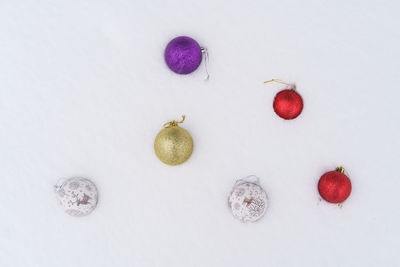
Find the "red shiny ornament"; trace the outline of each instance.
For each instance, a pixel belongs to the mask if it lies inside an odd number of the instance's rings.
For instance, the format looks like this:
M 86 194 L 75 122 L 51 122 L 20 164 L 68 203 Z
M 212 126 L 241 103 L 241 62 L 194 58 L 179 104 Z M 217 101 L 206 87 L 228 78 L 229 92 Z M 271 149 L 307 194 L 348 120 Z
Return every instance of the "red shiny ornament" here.
M 341 203 L 346 200 L 349 196 L 352 188 L 350 179 L 342 172 L 337 170 L 328 172 L 322 175 L 318 183 L 318 189 L 319 193 L 323 199 L 329 202 L 334 203 Z
M 276 95 L 273 103 L 273 107 L 276 114 L 282 118 L 288 120 L 293 119 L 300 115 L 302 111 L 303 107 L 303 101 L 301 96 L 293 89 L 286 89 L 281 91 Z

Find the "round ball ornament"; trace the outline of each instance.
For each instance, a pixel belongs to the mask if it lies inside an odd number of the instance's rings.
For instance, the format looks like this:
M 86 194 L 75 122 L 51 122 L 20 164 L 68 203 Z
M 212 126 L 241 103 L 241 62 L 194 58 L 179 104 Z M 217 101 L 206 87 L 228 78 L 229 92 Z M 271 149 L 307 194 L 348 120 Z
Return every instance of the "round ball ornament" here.
M 286 120 L 290 120 L 295 118 L 299 116 L 303 109 L 303 101 L 301 96 L 296 90 L 295 84 L 291 84 L 277 79 L 272 79 L 263 83 L 276 82 L 281 83 L 289 86 L 289 88 L 283 90 L 277 93 L 274 99 L 273 104 L 273 108 L 276 114 L 280 117 Z
M 264 189 L 260 186 L 258 177 L 252 175 L 245 178 L 241 179 L 236 182 L 230 195 L 228 200 L 228 204 L 234 217 L 242 222 L 253 222 L 257 221 L 263 217 L 265 213 L 267 207 L 268 201 L 267 195 Z
M 168 122 L 164 124 L 164 129 L 161 130 L 156 137 L 154 143 L 154 149 L 157 156 L 160 160 L 166 164 L 171 165 L 178 165 L 188 160 L 191 155 L 193 151 L 193 140 L 191 136 L 188 131 L 178 125 L 182 123 L 185 119 L 184 114 L 181 121 L 174 121 Z
M 331 203 L 336 203 L 340 205 L 349 197 L 352 188 L 350 179 L 348 177 L 345 173 L 345 169 L 342 167 L 337 167 L 335 171 L 330 171 L 322 175 L 318 183 L 318 190 L 321 197 L 325 200 Z
M 67 214 L 77 217 L 81 217 L 89 214 L 96 208 L 98 199 L 98 192 L 96 187 L 94 183 L 88 179 L 82 178 L 71 178 L 66 180 L 60 185 L 56 185 L 55 188 L 57 195 L 58 202 Z
M 203 53 L 205 58 L 205 62 L 207 65 L 208 58 L 208 54 L 207 49 L 202 47 L 193 39 L 189 37 L 185 36 L 181 36 L 175 38 L 169 42 L 166 48 L 164 53 L 165 61 L 169 68 L 176 73 L 181 74 L 188 74 L 193 72 L 198 68 L 202 61 Z M 206 66 L 207 75 L 206 80 L 209 77 Z

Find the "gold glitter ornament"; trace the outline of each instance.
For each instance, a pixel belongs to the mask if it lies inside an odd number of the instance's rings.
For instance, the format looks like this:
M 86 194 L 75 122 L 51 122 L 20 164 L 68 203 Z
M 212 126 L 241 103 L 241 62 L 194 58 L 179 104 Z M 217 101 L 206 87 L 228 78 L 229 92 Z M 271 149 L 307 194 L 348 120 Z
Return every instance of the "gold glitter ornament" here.
M 191 155 L 193 151 L 193 140 L 191 136 L 188 131 L 178 125 L 186 119 L 184 114 L 181 121 L 171 121 L 164 124 L 164 129 L 161 130 L 156 137 L 154 143 L 154 149 L 157 156 L 160 160 L 166 164 L 171 165 L 178 165 L 186 161 Z

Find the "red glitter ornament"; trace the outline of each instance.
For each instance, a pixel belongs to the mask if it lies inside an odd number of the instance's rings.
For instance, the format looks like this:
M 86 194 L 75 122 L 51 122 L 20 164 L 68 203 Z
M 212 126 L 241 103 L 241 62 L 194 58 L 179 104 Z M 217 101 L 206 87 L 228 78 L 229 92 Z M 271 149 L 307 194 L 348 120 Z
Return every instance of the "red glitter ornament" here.
M 343 167 L 338 167 L 335 171 L 331 171 L 326 173 L 322 175 L 318 183 L 318 189 L 319 193 L 323 199 L 329 202 L 334 203 L 341 203 L 346 200 L 349 196 L 352 188 L 350 179 L 344 174 L 345 170 Z
M 280 117 L 286 120 L 290 120 L 295 118 L 299 116 L 302 111 L 303 107 L 303 101 L 301 96 L 296 91 L 296 86 L 293 84 L 287 83 L 283 81 L 277 79 L 273 79 L 265 82 L 264 83 L 272 82 L 276 82 L 284 84 L 289 86 L 290 88 L 282 90 L 276 94 L 273 104 L 274 112 Z
M 279 116 L 284 119 L 288 120 L 293 119 L 300 115 L 301 112 L 303 108 L 303 102 L 301 96 L 293 89 L 287 89 L 280 91 L 275 97 L 273 105 L 274 110 L 278 116 Z

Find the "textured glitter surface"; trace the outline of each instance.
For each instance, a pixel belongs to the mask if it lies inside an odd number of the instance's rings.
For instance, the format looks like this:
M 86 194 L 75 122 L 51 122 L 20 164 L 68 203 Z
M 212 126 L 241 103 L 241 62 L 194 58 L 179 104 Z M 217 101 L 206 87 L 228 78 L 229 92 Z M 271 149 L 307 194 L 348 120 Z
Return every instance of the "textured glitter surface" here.
M 188 131 L 178 126 L 171 127 L 165 128 L 159 132 L 155 139 L 154 145 L 154 149 L 157 156 L 161 161 L 169 165 L 176 165 L 180 164 L 184 162 L 191 156 L 193 149 L 193 141 L 191 136 Z
M 284 119 L 288 120 L 293 119 L 299 116 L 302 111 L 303 107 L 303 102 L 302 97 L 294 90 L 290 89 L 286 89 L 281 91 L 275 96 L 275 98 L 273 104 L 274 111 L 275 111 L 277 115 Z
M 165 59 L 166 63 L 171 70 L 179 74 L 188 74 L 196 70 L 200 64 L 202 60 L 202 55 L 201 48 L 197 42 L 193 39 L 189 37 L 184 36 L 180 36 L 170 41 L 165 50 Z
M 318 190 L 322 198 L 329 202 L 334 203 L 340 203 L 346 200 L 349 196 L 351 192 L 351 183 L 349 178 L 344 174 L 340 172 L 336 171 L 331 171 L 324 174 L 320 179 L 318 185 Z

